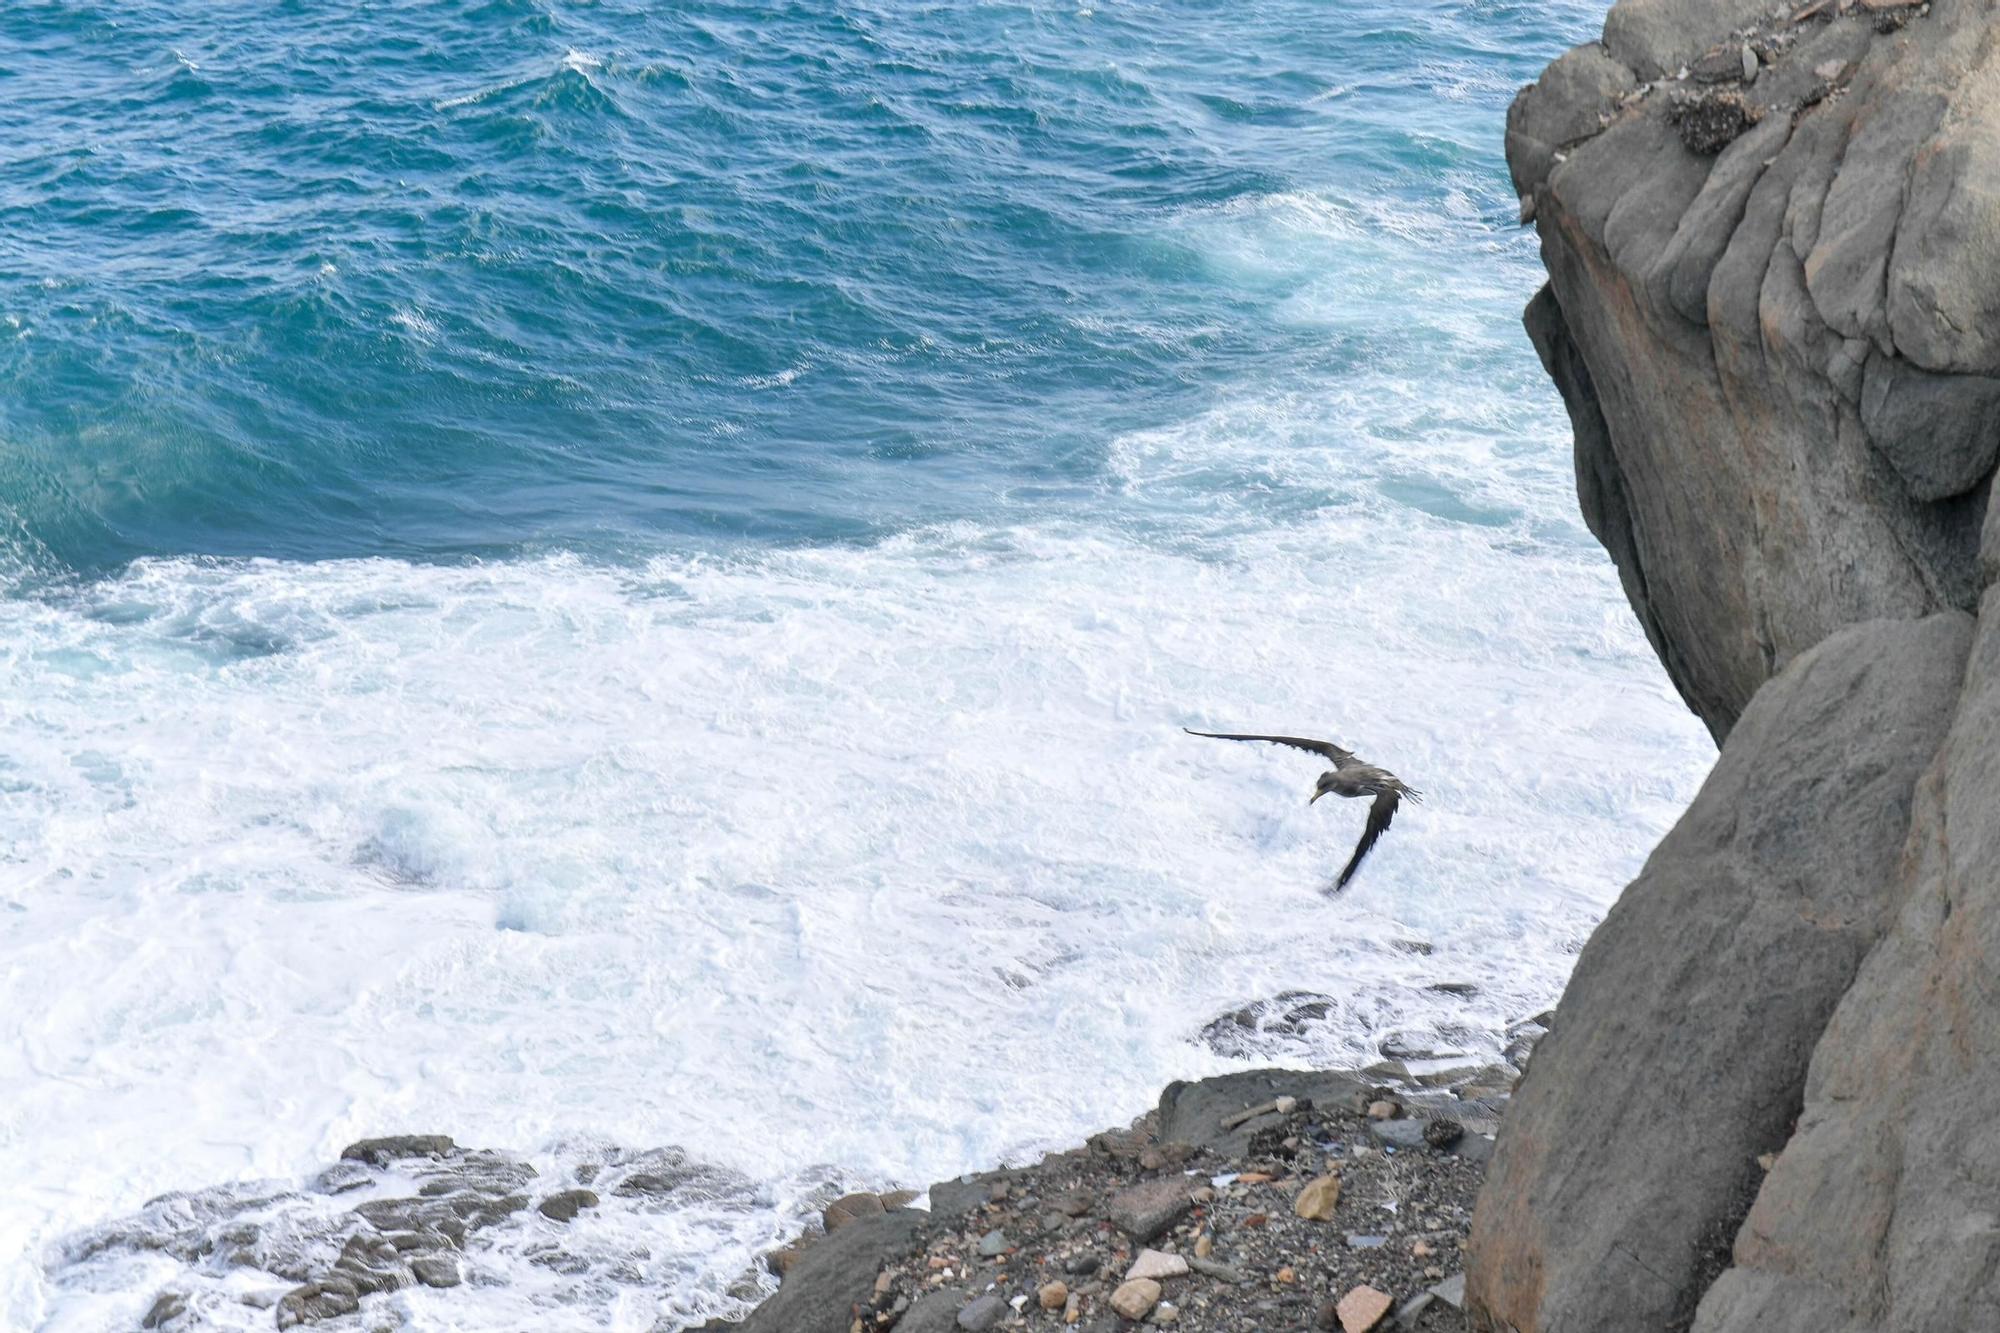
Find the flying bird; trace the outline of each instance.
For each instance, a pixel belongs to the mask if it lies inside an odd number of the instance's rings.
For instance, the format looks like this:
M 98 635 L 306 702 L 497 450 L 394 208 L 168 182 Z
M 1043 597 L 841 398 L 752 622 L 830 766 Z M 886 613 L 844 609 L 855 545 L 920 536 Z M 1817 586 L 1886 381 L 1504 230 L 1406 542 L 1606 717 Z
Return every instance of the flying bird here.
M 1310 804 L 1329 793 L 1343 797 L 1373 796 L 1363 833 L 1332 891 L 1344 889 L 1362 862 L 1391 823 L 1403 797 L 1407 797 L 1414 803 L 1422 803 L 1422 794 L 1385 769 L 1358 759 L 1353 752 L 1330 742 L 1292 736 L 1201 732 L 1183 728 L 1189 735 L 1236 741 L 1264 742 L 1288 746 L 1323 756 L 1335 766 L 1319 776 Z

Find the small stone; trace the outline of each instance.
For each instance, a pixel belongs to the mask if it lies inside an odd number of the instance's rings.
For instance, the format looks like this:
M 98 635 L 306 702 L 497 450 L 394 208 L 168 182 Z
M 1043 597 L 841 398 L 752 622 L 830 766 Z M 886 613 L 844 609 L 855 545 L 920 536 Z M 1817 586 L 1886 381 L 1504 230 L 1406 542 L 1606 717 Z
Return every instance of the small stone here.
M 1309 1220 L 1329 1221 L 1333 1218 L 1340 1198 L 1341 1182 L 1337 1175 L 1324 1175 L 1310 1182 L 1300 1191 L 1294 1201 L 1293 1210 L 1298 1217 Z
M 1198 1258 L 1208 1258 L 1213 1252 L 1213 1241 L 1212 1236 L 1204 1232 L 1195 1239 L 1193 1247 L 1193 1255 Z
M 1088 1252 L 1072 1256 L 1064 1265 L 1065 1272 L 1072 1276 L 1087 1276 L 1096 1272 L 1101 1264 L 1100 1256 Z
M 1403 1304 L 1396 1312 L 1396 1321 L 1399 1326 L 1411 1328 L 1436 1299 L 1430 1292 L 1422 1292 Z
M 1055 1210 L 1068 1217 L 1074 1218 L 1086 1215 L 1091 1212 L 1094 1205 L 1093 1197 L 1087 1192 L 1082 1190 L 1074 1190 L 1055 1201 Z
M 1352 1249 L 1374 1249 L 1383 1247 L 1387 1241 L 1387 1236 L 1375 1234 L 1349 1233 L 1345 1236 L 1346 1245 Z
M 1362 1285 L 1354 1288 L 1341 1298 L 1336 1308 L 1341 1329 L 1346 1333 L 1368 1333 L 1377 1326 L 1393 1307 L 1392 1298 L 1370 1286 Z
M 1068 1286 L 1058 1279 L 1044 1285 L 1037 1291 L 1037 1301 L 1040 1308 L 1046 1311 L 1052 1311 L 1064 1308 L 1068 1304 L 1069 1294 Z
M 958 1327 L 972 1333 L 983 1333 L 997 1326 L 1009 1312 L 1008 1304 L 997 1295 L 986 1295 L 974 1301 L 959 1312 L 956 1321 Z
M 1741 72 L 1743 80 L 1747 83 L 1755 80 L 1759 71 L 1759 62 L 1755 51 L 1748 43 L 1744 43 L 1740 49 Z
M 1427 1241 L 1419 1240 L 1413 1244 L 1411 1251 L 1413 1257 L 1421 1258 L 1430 1256 L 1434 1251 L 1432 1246 Z
M 1197 1256 L 1189 1261 L 1191 1269 L 1195 1272 L 1212 1279 L 1234 1285 L 1241 1285 L 1247 1281 L 1247 1275 L 1240 1270 L 1209 1258 Z
M 1151 1317 L 1151 1322 L 1162 1325 L 1175 1323 L 1178 1319 L 1180 1312 L 1177 1306 L 1169 1302 L 1162 1301 L 1153 1311 Z
M 1179 1256 L 1152 1249 L 1142 1249 L 1126 1275 L 1127 1281 L 1139 1279 L 1163 1279 L 1185 1275 L 1190 1271 L 1186 1260 Z
M 1239 1185 L 1248 1186 L 1268 1183 L 1275 1178 L 1268 1173 L 1258 1172 L 1246 1172 L 1238 1175 L 1235 1182 Z
M 1814 74 L 1820 79 L 1827 82 L 1837 81 L 1846 71 L 1848 67 L 1847 62 L 1837 59 L 1833 59 L 1821 63 L 1814 68 Z
M 886 1269 L 877 1275 L 873 1288 L 875 1295 L 879 1297 L 888 1294 L 893 1287 L 895 1274 L 891 1271 Z
M 1063 1319 L 1066 1324 L 1073 1324 L 1079 1321 L 1081 1314 L 1081 1296 L 1073 1291 L 1067 1298 L 1063 1311 Z
M 1297 1099 L 1290 1096 L 1280 1096 L 1275 1099 L 1273 1104 L 1278 1114 L 1282 1116 L 1290 1116 L 1297 1108 Z
M 1455 1309 L 1463 1310 L 1465 1303 L 1465 1274 L 1461 1272 L 1433 1286 L 1430 1291 L 1439 1300 Z
M 1263 1228 L 1268 1222 L 1267 1215 L 1263 1213 L 1254 1213 L 1243 1218 L 1242 1225 L 1247 1228 Z
M 1142 1243 L 1150 1241 L 1184 1217 L 1191 1208 L 1187 1184 L 1184 1178 L 1165 1178 L 1146 1182 L 1124 1189 L 1112 1197 L 1106 1211 L 1110 1221 Z
M 1275 1279 L 1279 1284 L 1290 1285 L 1296 1281 L 1296 1272 L 1292 1267 L 1287 1266 L 1279 1268 L 1275 1275 Z
M 1371 1102 L 1366 1109 L 1366 1113 L 1369 1119 L 1380 1121 L 1395 1119 L 1401 1113 L 1401 1107 L 1394 1101 L 1384 1099 Z
M 1338 1306 L 1336 1302 L 1329 1300 L 1322 1303 L 1316 1312 L 1315 1328 L 1333 1333 L 1337 1333 L 1339 1326 Z
M 1761 1170 L 1768 1173 L 1775 1167 L 1776 1155 L 1771 1153 L 1766 1153 L 1758 1156 L 1756 1161 Z
M 979 1242 L 978 1251 L 982 1257 L 997 1257 L 1009 1249 L 1009 1240 L 1005 1233 L 997 1228 L 985 1234 Z
M 1167 1164 L 1167 1158 L 1155 1148 L 1147 1148 L 1140 1153 L 1139 1162 L 1141 1169 L 1149 1171 L 1157 1171 L 1163 1169 Z
M 584 1209 L 597 1207 L 600 1203 L 599 1196 L 590 1190 L 578 1188 L 562 1191 L 544 1198 L 538 1206 L 538 1211 L 543 1215 L 557 1221 L 566 1223 L 571 1221 Z
M 1160 1301 L 1162 1289 L 1158 1282 L 1150 1279 L 1136 1279 L 1124 1283 L 1115 1290 L 1110 1298 L 1111 1307 L 1118 1314 L 1128 1320 L 1136 1322 L 1144 1318 Z

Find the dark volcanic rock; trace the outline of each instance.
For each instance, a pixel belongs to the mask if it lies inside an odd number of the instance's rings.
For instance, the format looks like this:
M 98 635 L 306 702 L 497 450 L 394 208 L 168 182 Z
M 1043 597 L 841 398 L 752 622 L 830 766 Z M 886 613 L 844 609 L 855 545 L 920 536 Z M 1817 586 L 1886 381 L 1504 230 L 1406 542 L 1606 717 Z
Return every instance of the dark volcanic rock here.
M 1289 1096 L 1301 1102 L 1338 1102 L 1367 1092 L 1367 1085 L 1348 1075 L 1326 1071 L 1252 1070 L 1191 1083 L 1175 1082 L 1163 1091 L 1157 1111 L 1158 1131 L 1163 1140 L 1181 1142 L 1228 1156 L 1241 1155 L 1261 1123 L 1256 1120 L 1225 1124 L 1240 1112 L 1270 1103 L 1280 1096 Z
M 573 1188 L 546 1197 L 536 1206 L 542 1215 L 561 1222 L 570 1222 L 584 1209 L 597 1207 L 600 1201 L 599 1196 L 589 1189 Z
M 927 1217 L 921 1211 L 902 1209 L 856 1220 L 807 1250 L 787 1274 L 777 1294 L 761 1304 L 741 1326 L 744 1333 L 848 1333 L 854 1307 L 866 1305 L 872 1297 L 876 1275 L 887 1260 L 904 1256 L 912 1247 Z
M 341 1154 L 343 1160 L 359 1161 L 378 1168 L 402 1159 L 422 1157 L 441 1157 L 453 1151 L 456 1145 L 450 1137 L 441 1135 L 404 1135 L 361 1140 L 346 1147 Z

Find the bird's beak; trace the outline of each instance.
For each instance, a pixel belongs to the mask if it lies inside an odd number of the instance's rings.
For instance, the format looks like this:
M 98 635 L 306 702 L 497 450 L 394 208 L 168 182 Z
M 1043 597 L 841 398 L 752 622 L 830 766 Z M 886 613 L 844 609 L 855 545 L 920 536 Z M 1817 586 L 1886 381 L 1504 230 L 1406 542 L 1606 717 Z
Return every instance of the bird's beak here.
M 1314 796 L 1310 798 L 1308 804 L 1314 803 L 1322 796 L 1326 794 L 1325 790 L 1323 789 L 1315 792 Z

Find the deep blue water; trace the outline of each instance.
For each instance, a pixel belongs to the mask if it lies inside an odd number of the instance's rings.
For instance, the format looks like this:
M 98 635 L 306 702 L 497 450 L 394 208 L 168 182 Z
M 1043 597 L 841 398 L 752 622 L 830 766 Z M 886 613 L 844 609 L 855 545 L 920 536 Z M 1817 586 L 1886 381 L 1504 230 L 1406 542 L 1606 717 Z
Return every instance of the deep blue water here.
M 1373 4 L 682 4 L 489 0 L 432 3 L 13 0 L 0 15 L 0 505 L 16 554 L 52 570 L 103 571 L 142 554 L 435 556 L 531 547 L 868 539 L 915 523 L 1097 505 L 1113 439 L 1187 418 L 1247 384 L 1309 385 L 1388 365 L 1429 374 L 1442 356 L 1436 322 L 1377 289 L 1386 265 L 1369 241 L 1315 266 L 1242 267 L 1217 256 L 1201 218 L 1288 193 L 1358 205 L 1382 232 L 1452 210 L 1501 232 L 1512 211 L 1496 134 L 1505 94 L 1586 26 L 1587 4 L 1442 0 Z M 1354 297 L 1345 317 L 1274 318 L 1304 285 L 1332 280 Z

